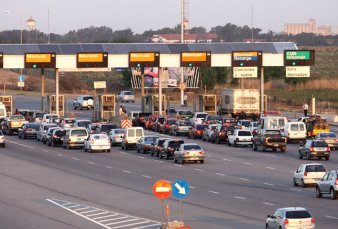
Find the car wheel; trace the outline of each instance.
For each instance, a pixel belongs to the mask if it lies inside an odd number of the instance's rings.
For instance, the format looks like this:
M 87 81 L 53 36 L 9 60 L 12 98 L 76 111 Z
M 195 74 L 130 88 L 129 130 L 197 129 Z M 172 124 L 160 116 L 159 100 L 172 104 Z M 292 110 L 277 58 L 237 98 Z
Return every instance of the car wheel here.
M 285 146 L 284 148 L 283 146 L 281 149 L 281 152 L 285 152 L 286 150 Z
M 266 150 L 265 146 L 263 144 L 262 146 L 262 152 L 265 152 Z
M 150 152 L 150 156 L 153 156 L 154 155 L 152 149 Z
M 298 186 L 298 185 L 295 178 L 293 178 L 293 184 L 294 186 Z
M 206 141 L 205 140 L 202 136 L 202 141 Z
M 318 198 L 322 198 L 322 194 L 318 186 L 316 188 L 316 197 Z
M 19 134 L 18 133 L 18 138 L 21 139 L 21 135 Z
M 177 161 L 177 158 L 175 156 L 174 158 L 174 162 L 176 165 Z
M 252 145 L 253 151 L 257 151 L 257 146 L 253 143 Z
M 300 187 L 305 188 L 306 186 L 306 184 L 305 184 L 303 179 L 301 179 Z
M 337 192 L 332 188 L 330 188 L 330 198 L 334 200 L 337 198 Z
M 141 151 L 137 148 L 136 151 L 138 153 Z
M 181 156 L 181 164 L 183 165 L 185 162 Z
M 311 158 L 311 157 L 310 153 L 307 153 L 306 156 L 309 161 Z
M 204 164 L 204 160 L 201 160 L 200 163 L 203 164 Z
M 300 151 L 299 153 L 299 159 L 302 159 L 303 157 Z
M 231 144 L 229 140 L 228 142 L 228 146 L 231 146 Z
M 277 151 L 277 148 L 274 148 L 272 149 L 274 153 L 275 152 Z M 282 148 L 281 151 L 282 153 Z
M 109 153 L 110 153 L 110 149 L 107 149 L 106 152 Z
M 220 141 L 218 137 L 217 142 L 217 144 L 220 144 Z
M 324 158 L 327 160 L 329 160 L 330 157 L 328 156 Z

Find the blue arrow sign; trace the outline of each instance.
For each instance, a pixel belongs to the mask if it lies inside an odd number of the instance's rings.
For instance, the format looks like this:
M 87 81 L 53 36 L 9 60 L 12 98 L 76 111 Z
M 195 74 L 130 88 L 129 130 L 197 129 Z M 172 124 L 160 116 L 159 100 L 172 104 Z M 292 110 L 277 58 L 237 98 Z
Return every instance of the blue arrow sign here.
M 180 198 L 184 198 L 190 193 L 190 189 L 189 184 L 187 181 L 183 180 L 178 180 L 172 183 L 172 194 L 177 198 L 182 199 Z
M 18 81 L 22 81 L 20 82 L 24 81 L 24 77 L 25 79 L 24 75 L 19 75 L 18 77 Z

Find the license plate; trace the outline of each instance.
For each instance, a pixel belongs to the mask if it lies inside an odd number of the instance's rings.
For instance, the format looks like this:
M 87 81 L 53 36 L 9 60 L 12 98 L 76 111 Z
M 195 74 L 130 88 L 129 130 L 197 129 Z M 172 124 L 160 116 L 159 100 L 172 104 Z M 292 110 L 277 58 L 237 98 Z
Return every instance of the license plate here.
M 316 146 L 315 151 L 326 151 L 327 148 L 325 147 L 317 147 Z
M 82 139 L 81 138 L 77 138 L 77 141 L 81 141 Z
M 274 144 L 275 148 L 276 147 L 280 146 L 278 144 Z

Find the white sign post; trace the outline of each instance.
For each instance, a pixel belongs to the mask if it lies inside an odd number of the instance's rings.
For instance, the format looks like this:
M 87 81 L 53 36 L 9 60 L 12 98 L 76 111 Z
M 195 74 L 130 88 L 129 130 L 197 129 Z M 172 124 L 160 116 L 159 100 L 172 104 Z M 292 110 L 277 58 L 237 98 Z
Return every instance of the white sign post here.
M 233 67 L 233 78 L 257 78 L 258 76 L 258 72 L 257 67 Z
M 296 77 L 310 77 L 310 66 L 287 66 L 286 69 L 286 77 L 291 77 L 289 78 Z
M 17 84 L 17 86 L 21 88 L 24 87 L 25 83 L 24 81 L 18 81 Z

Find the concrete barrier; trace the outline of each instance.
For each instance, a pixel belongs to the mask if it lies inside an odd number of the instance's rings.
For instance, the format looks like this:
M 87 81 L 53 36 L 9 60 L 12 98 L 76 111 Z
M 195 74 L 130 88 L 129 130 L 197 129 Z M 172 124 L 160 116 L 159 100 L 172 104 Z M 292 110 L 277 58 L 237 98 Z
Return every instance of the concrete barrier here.
M 338 116 L 334 114 L 319 114 L 322 118 L 326 119 L 329 123 L 338 123 Z

